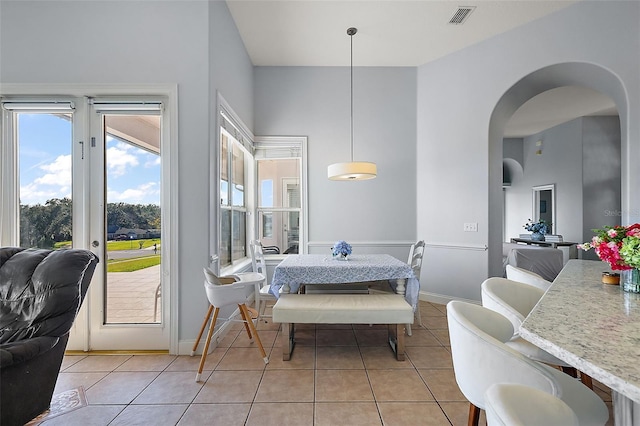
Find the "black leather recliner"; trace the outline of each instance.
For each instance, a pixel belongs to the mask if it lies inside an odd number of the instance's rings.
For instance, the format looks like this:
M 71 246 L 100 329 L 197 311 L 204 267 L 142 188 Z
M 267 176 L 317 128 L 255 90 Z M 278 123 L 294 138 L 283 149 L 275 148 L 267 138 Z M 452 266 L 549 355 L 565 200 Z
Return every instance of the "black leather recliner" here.
M 98 261 L 97 257 L 89 250 L 71 249 L 51 250 L 2 247 L 0 251 L 0 423 L 4 426 L 23 425 L 49 408 L 69 336 L 69 332 L 84 298 Z

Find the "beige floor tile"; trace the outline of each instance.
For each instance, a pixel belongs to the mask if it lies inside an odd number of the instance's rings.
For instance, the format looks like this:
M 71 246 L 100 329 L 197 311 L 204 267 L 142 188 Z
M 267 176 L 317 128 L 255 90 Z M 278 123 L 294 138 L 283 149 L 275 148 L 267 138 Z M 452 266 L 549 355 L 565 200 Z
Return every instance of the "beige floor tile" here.
M 385 328 L 374 328 L 368 329 L 356 329 L 354 330 L 357 342 L 360 347 L 373 346 L 386 346 L 388 343 L 388 330 Z
M 410 425 L 433 426 L 444 426 L 450 424 L 447 418 L 436 402 L 379 402 L 378 406 L 385 426 L 403 426 Z
M 448 331 L 448 329 L 430 329 L 429 331 L 431 332 L 442 345 L 446 347 L 450 347 L 450 339 Z
M 455 375 L 453 369 L 419 369 L 418 371 L 437 401 L 466 401 L 465 397 L 460 391 L 455 380 Z
M 215 370 L 264 370 L 266 365 L 260 352 L 258 346 L 248 348 L 238 348 L 230 347 L 217 366 Z
M 43 426 L 71 426 L 75 425 L 90 426 L 108 426 L 114 418 L 127 407 L 123 405 L 93 406 L 89 405 L 62 415 L 55 417 L 40 424 Z
M 278 331 L 276 330 L 260 330 L 258 334 L 262 343 L 265 348 L 271 348 L 274 344 Z M 240 333 L 231 346 L 234 347 L 255 347 L 256 343 L 255 339 L 249 340 L 248 336 L 246 332 Z
M 440 310 L 433 305 L 431 304 L 426 304 L 423 302 L 421 302 L 420 311 L 422 317 L 431 316 L 444 316 L 445 314 Z
M 423 324 L 426 328 L 431 329 L 448 329 L 447 319 L 446 317 L 424 316 L 423 319 Z
M 87 355 L 65 355 L 61 366 L 60 371 L 63 371 L 81 360 L 87 357 Z
M 326 403 L 315 403 L 314 426 L 334 426 L 339 425 L 360 426 L 369 426 L 382 425 L 377 406 L 374 402 L 362 402 Z
M 97 383 L 85 392 L 86 397 L 88 404 L 130 404 L 160 373 L 158 372 L 113 372 Z
M 442 347 L 406 347 L 405 351 L 410 360 L 416 368 L 452 368 L 453 366 L 451 355 L 447 350 Z
M 313 425 L 313 415 L 314 407 L 313 403 L 284 403 L 280 404 L 266 403 L 253 403 L 246 425 L 247 426 L 292 426 Z
M 214 371 L 209 377 L 202 387 L 195 399 L 194 403 L 202 403 L 206 404 L 215 403 L 251 403 L 254 399 L 263 374 L 261 371 Z
M 303 346 L 296 344 L 289 360 L 287 361 L 283 361 L 283 352 L 281 347 L 274 347 L 269 356 L 269 363 L 267 366 L 267 370 L 276 369 L 314 369 L 316 364 L 316 348 L 312 346 Z
M 353 330 L 351 329 L 346 330 L 342 329 L 316 329 L 316 346 L 356 346 L 357 344 Z
M 469 402 L 441 402 L 440 405 L 445 414 L 453 426 L 463 426 L 467 425 L 468 421 L 469 407 Z M 480 417 L 478 424 L 481 425 L 486 425 L 486 416 L 484 410 L 481 410 Z
M 364 365 L 358 346 L 318 346 L 316 349 L 316 369 L 364 369 Z
M 296 346 L 316 346 L 316 330 L 309 328 L 301 328 L 301 326 L 305 324 L 297 324 L 295 327 L 294 338 Z M 280 330 L 274 346 L 282 346 L 282 334 Z
M 255 398 L 255 402 L 314 402 L 314 370 L 267 370 L 263 376 Z
M 410 361 L 405 357 L 405 361 L 398 361 L 395 354 L 389 345 L 382 347 L 361 347 L 360 350 L 363 360 L 366 369 L 389 369 L 414 368 Z
M 150 404 L 178 404 L 191 403 L 204 384 L 195 382 L 195 375 L 191 372 L 163 372 L 136 398 L 134 399 L 133 404 L 139 404 L 143 405 Z
M 109 426 L 146 426 L 150 425 L 159 426 L 175 426 L 188 407 L 185 403 L 178 405 L 130 405 L 117 416 Z
M 162 371 L 176 359 L 177 357 L 173 355 L 138 355 L 132 357 L 116 368 L 115 371 Z
M 129 355 L 91 355 L 93 356 L 88 356 L 67 368 L 64 372 L 97 372 L 102 371 L 111 372 L 132 357 Z
M 177 426 L 200 426 L 204 425 L 213 426 L 220 426 L 243 425 L 247 418 L 252 405 L 248 404 L 191 404 L 180 420 Z
M 198 370 L 201 357 L 200 353 L 193 356 L 186 355 L 178 356 L 176 358 L 164 371 L 193 371 L 194 373 Z M 207 355 L 204 367 L 204 370 L 213 370 L 226 353 L 228 348 L 217 348 Z
M 316 402 L 337 402 L 352 401 L 357 402 L 374 400 L 373 395 L 365 370 L 316 370 L 316 379 L 315 398 Z
M 60 372 L 58 377 L 54 391 L 54 394 L 77 388 L 81 386 L 86 390 L 90 388 L 110 373 L 106 372 L 95 372 L 97 373 L 85 372 L 74 373 Z
M 384 401 L 434 401 L 433 396 L 418 373 L 413 369 L 396 370 L 372 370 L 367 372 L 374 394 L 375 400 L 379 402 Z
M 440 342 L 429 330 L 420 328 L 412 328 L 412 336 L 405 336 L 405 346 L 441 346 Z

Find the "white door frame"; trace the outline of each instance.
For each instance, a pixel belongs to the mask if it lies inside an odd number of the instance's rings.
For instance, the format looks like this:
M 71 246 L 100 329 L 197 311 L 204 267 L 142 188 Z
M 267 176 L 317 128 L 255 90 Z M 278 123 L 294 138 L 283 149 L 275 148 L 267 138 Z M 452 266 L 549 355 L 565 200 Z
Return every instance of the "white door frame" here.
M 13 97 L 58 96 L 82 98 L 89 95 L 102 97 L 117 96 L 161 96 L 166 98 L 166 111 L 163 126 L 164 137 L 161 144 L 162 159 L 163 163 L 162 172 L 163 200 L 162 216 L 163 230 L 163 244 L 162 273 L 164 285 L 162 302 L 165 327 L 169 327 L 169 337 L 168 348 L 170 353 L 178 353 L 178 289 L 177 285 L 179 269 L 178 260 L 178 218 L 178 196 L 177 192 L 178 172 L 177 85 L 173 84 L 147 85 L 89 85 L 63 84 L 57 85 L 45 84 L 16 84 L 8 83 L 1 86 L 0 97 Z M 91 139 L 88 133 L 89 123 L 85 123 L 84 130 L 74 133 L 74 151 L 80 144 L 76 142 L 87 142 Z M 88 233 L 74 236 L 74 247 L 92 249 Z M 74 216 L 74 224 L 77 219 L 82 223 L 89 220 L 88 206 L 82 206 L 79 219 Z M 88 316 L 85 303 L 79 315 L 81 317 Z M 3 138 L 10 136 L 4 127 L 2 133 Z M 2 226 L 6 226 L 7 218 L 2 218 Z M 13 218 L 9 217 L 9 221 L 16 222 L 15 212 Z M 87 343 L 89 337 L 85 335 L 81 337 Z M 80 191 L 87 191 L 89 186 L 85 186 Z M 85 151 L 90 143 L 84 143 Z M 88 343 L 84 344 L 84 349 L 88 349 Z

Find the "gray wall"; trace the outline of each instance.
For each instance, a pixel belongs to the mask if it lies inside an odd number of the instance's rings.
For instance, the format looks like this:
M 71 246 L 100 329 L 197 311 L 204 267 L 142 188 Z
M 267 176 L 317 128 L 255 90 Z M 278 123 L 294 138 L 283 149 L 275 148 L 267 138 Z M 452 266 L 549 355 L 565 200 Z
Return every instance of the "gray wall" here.
M 44 2 L 18 1 L 1 1 L 0 9 L 0 83 L 75 83 L 112 84 L 177 83 L 179 96 L 178 140 L 173 142 L 179 144 L 178 211 L 179 246 L 173 248 L 178 251 L 179 283 L 179 340 L 195 339 L 206 308 L 203 285 L 202 267 L 208 265 L 209 235 L 210 145 L 214 137 L 210 123 L 214 123 L 215 107 L 215 94 L 218 90 L 250 127 L 253 120 L 253 68 L 225 3 L 218 1 L 131 1 L 123 2 L 101 1 L 79 2 L 58 1 Z
M 355 182 L 331 181 L 327 179 L 327 166 L 332 163 L 350 161 L 350 85 L 349 67 L 257 67 L 255 71 L 255 133 L 261 135 L 296 135 L 308 137 L 309 236 L 310 251 L 314 251 L 317 244 L 343 239 L 352 243 L 380 245 L 397 242 L 410 242 L 416 239 L 416 159 L 416 128 L 416 68 L 354 68 L 354 160 L 359 161 L 371 161 L 377 163 L 378 177 L 372 180 Z M 402 260 L 408 251 L 408 244 L 402 252 Z
M 454 248 L 429 247 L 423 265 L 422 290 L 430 293 L 432 297 L 480 299 L 480 284 L 489 276 L 500 275 L 502 255 L 502 142 L 505 124 L 516 109 L 528 99 L 545 90 L 568 84 L 583 84 L 607 94 L 616 102 L 621 119 L 623 159 L 622 170 L 622 189 L 623 221 L 633 222 L 639 220 L 640 197 L 632 190 L 640 185 L 640 168 L 633 166 L 640 158 L 640 113 L 639 55 L 626 53 L 640 51 L 640 4 L 636 2 L 580 2 L 563 10 L 418 68 L 417 174 L 418 214 L 417 233 L 434 243 L 453 243 Z M 478 222 L 478 232 L 463 232 L 464 222 Z M 434 209 L 432 200 L 437 200 L 442 208 Z M 477 248 L 488 245 L 486 251 Z
M 528 218 L 533 218 L 533 207 L 532 186 L 555 184 L 555 199 L 556 221 L 554 225 L 554 233 L 563 235 L 565 241 L 582 242 L 591 238 L 592 229 L 612 224 L 612 220 L 620 220 L 620 216 L 611 217 L 620 211 L 620 162 L 620 123 L 618 117 L 582 117 L 554 127 L 524 139 L 524 155 L 523 174 L 514 179 L 505 194 L 506 213 L 505 224 L 505 240 L 526 232 L 522 227 Z M 538 140 L 543 142 L 541 155 L 535 155 Z

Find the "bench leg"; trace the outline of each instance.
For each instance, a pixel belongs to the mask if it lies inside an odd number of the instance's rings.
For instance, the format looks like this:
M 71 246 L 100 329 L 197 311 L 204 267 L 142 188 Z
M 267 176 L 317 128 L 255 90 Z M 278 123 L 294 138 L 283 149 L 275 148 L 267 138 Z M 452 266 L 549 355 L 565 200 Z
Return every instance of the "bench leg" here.
M 283 357 L 283 361 L 287 361 L 290 360 L 291 354 L 293 349 L 294 341 L 294 323 L 282 323 L 282 339 Z
M 392 348 L 396 354 L 396 359 L 399 361 L 405 361 L 404 338 L 404 324 L 388 324 L 388 333 L 389 343 Z

